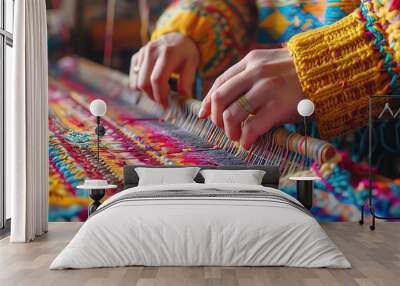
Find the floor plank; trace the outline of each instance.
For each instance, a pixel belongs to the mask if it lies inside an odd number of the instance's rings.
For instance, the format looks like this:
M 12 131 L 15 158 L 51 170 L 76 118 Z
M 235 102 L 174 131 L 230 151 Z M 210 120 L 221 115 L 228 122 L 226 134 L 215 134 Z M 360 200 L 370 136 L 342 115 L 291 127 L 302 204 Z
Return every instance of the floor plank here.
M 10 244 L 8 238 L 0 240 L 0 285 L 5 286 L 27 285 L 32 286 L 41 285 L 82 285 L 86 286 L 97 285 L 171 286 L 189 285 L 198 286 L 215 286 L 219 285 L 236 286 L 297 285 L 312 286 L 316 285 L 383 286 L 400 285 L 397 277 L 400 272 L 400 223 L 379 222 L 376 231 L 372 232 L 365 226 L 360 226 L 355 223 L 327 223 L 321 224 L 330 237 L 344 253 L 352 264 L 353 268 L 348 270 L 336 269 L 313 269 L 278 267 L 129 267 L 75 270 L 65 270 L 49 271 L 48 267 L 57 254 L 64 248 L 80 227 L 82 223 L 49 223 L 49 233 L 29 244 Z

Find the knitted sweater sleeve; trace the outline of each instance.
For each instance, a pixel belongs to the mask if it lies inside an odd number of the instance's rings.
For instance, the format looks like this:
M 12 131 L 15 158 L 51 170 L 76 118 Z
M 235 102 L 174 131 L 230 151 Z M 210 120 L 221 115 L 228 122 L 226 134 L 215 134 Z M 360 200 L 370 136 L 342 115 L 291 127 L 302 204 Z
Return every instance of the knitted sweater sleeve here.
M 368 95 L 382 95 L 396 92 L 399 83 L 400 43 L 400 0 L 362 0 L 359 8 L 351 14 L 334 24 L 297 35 L 289 41 L 288 47 L 292 54 L 303 90 L 307 97 L 315 103 L 315 118 L 322 138 L 329 139 L 366 125 L 368 121 Z
M 202 1 L 190 0 L 183 1 L 174 1 L 161 16 L 152 35 L 152 40 L 156 39 L 164 34 L 172 32 L 179 32 L 191 38 L 196 44 L 200 52 L 201 60 L 199 71 L 199 75 L 204 79 L 214 79 L 231 65 L 238 61 L 246 52 L 251 41 L 253 33 L 252 29 L 257 20 L 253 1 L 231 0 L 206 0 Z

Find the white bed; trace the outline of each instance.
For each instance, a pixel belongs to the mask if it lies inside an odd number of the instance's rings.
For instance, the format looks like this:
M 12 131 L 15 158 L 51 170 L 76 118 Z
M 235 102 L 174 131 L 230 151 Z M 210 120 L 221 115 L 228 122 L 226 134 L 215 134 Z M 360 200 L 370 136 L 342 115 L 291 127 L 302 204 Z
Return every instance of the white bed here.
M 350 264 L 342 253 L 330 239 L 315 219 L 295 199 L 276 189 L 261 186 L 230 184 L 202 184 L 192 183 L 160 186 L 146 186 L 131 188 L 117 194 L 107 200 L 101 205 L 96 214 L 89 218 L 69 244 L 56 258 L 49 269 L 108 267 L 135 265 L 156 266 L 277 266 L 351 268 Z

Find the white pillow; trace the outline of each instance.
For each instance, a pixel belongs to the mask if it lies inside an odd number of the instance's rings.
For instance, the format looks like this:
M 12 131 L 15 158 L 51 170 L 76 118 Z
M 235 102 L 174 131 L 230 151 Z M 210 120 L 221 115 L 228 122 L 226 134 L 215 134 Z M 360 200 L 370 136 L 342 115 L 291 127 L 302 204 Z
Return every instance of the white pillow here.
M 205 180 L 205 184 L 218 183 L 229 183 L 238 184 L 257 185 L 261 185 L 263 178 L 266 172 L 262 170 L 222 170 L 210 169 L 206 169 L 200 171 Z
M 138 167 L 134 169 L 138 175 L 139 179 L 138 186 L 158 185 L 173 184 L 195 183 L 194 179 L 201 168 L 195 167 L 171 168 L 154 168 Z

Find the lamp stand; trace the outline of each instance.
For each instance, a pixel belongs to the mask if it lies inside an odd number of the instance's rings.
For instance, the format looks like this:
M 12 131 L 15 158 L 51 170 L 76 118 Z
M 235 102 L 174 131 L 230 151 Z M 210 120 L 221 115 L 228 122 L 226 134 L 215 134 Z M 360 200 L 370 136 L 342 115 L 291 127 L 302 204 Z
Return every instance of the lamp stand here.
M 101 125 L 101 117 L 99 116 L 96 117 L 97 126 L 95 130 L 95 134 L 97 135 L 97 159 L 99 163 L 100 161 L 100 137 L 104 136 L 106 132 L 106 131 L 103 125 Z
M 94 201 L 89 205 L 88 210 L 88 216 L 91 216 L 97 209 L 101 204 L 100 200 L 104 197 L 106 189 L 90 189 L 89 192 L 89 197 Z
M 290 177 L 289 179 L 296 182 L 297 195 L 297 199 L 308 209 L 312 209 L 313 197 L 313 192 L 314 182 L 320 179 L 314 176 L 305 176 L 304 175 L 297 177 Z M 298 103 L 297 110 L 299 114 L 303 117 L 304 125 L 304 166 L 303 171 L 308 170 L 308 138 L 307 117 L 311 116 L 314 112 L 315 107 L 312 101 L 308 99 L 303 99 Z
M 304 152 L 305 156 L 305 169 L 307 169 L 308 158 L 307 149 L 308 151 L 307 140 L 307 134 L 308 136 L 307 129 L 307 118 L 308 117 L 304 116 L 304 126 L 305 142 L 305 148 Z

